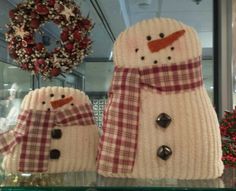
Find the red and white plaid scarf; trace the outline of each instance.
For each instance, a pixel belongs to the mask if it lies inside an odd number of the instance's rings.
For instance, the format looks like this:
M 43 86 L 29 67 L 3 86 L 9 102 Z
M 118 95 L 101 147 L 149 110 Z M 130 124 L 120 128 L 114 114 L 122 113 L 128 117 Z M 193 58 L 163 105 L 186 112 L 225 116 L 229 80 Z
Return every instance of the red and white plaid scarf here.
M 201 61 L 200 57 L 185 63 L 156 66 L 142 69 L 136 68 L 127 68 L 117 67 L 115 68 L 107 105 L 104 113 L 103 130 L 103 134 L 100 140 L 97 159 L 97 169 L 102 172 L 117 173 L 131 173 L 134 165 L 137 144 L 139 119 L 140 93 L 141 88 L 146 87 L 151 88 L 160 94 L 163 93 L 177 93 L 188 90 L 192 90 L 203 85 L 202 76 Z
M 95 124 L 91 105 L 87 104 L 78 106 L 74 106 L 69 109 L 54 111 L 41 111 L 23 110 L 18 117 L 17 125 L 14 129 L 0 135 L 0 153 L 6 154 L 13 151 L 14 148 L 17 144 L 22 143 L 20 158 L 19 169 L 20 172 L 43 172 L 47 171 L 48 167 L 49 155 L 51 139 L 51 132 L 54 126 L 59 126 L 63 126 L 61 127 L 76 125 L 80 125 L 82 126 Z

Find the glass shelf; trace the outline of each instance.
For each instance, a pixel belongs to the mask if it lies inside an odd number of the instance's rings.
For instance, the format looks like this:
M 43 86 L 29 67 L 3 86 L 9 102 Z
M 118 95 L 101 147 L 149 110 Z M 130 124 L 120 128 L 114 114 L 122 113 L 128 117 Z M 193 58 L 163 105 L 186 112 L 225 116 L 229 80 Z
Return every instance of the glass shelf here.
M 28 190 L 35 190 L 60 191 L 64 190 L 89 191 L 93 191 L 100 190 L 98 191 L 119 190 L 140 190 L 144 191 L 155 190 L 161 190 L 165 191 L 172 190 L 170 191 L 177 190 L 236 190 L 236 169 L 231 169 L 227 168 L 229 169 L 225 169 L 224 175 L 220 178 L 212 180 L 175 180 L 171 179 L 153 180 L 131 179 L 123 178 L 125 179 L 117 178 L 106 178 L 91 172 L 76 173 L 54 174 L 47 174 L 33 175 L 23 174 L 23 176 L 7 175 L 1 174 L 0 179 L 1 186 L 0 190 L 15 190 L 19 191 Z

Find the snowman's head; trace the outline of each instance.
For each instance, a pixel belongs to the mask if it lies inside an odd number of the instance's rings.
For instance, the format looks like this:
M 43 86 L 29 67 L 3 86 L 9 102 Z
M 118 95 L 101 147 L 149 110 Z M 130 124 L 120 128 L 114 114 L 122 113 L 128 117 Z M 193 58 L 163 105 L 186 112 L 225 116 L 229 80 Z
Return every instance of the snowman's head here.
M 114 48 L 114 61 L 117 66 L 130 67 L 139 67 L 156 66 L 164 64 L 180 63 L 201 56 L 201 46 L 197 34 L 193 28 L 173 19 L 163 18 L 153 18 L 155 19 L 146 20 L 142 21 L 129 28 L 120 34 L 115 43 Z
M 62 109 L 66 109 L 71 107 L 76 106 L 82 105 L 90 102 L 89 98 L 82 92 L 73 88 L 53 87 L 45 87 L 47 88 L 43 88 L 37 89 L 28 93 L 23 100 L 21 107 L 21 109 L 28 110 L 54 111 Z

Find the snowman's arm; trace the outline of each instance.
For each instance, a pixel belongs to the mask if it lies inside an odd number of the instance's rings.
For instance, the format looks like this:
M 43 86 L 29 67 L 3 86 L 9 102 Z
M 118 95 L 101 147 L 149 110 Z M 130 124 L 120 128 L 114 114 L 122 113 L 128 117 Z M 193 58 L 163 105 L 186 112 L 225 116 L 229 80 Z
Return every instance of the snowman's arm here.
M 17 143 L 17 142 L 14 130 L 10 130 L 6 132 L 0 134 L 0 153 L 3 154 L 7 154 L 12 151 L 15 146 Z
M 2 154 L 6 154 L 10 153 L 19 142 L 21 142 L 22 138 L 27 134 L 28 130 L 27 120 L 30 116 L 30 112 L 28 111 L 24 111 L 19 114 L 17 124 L 15 128 L 6 132 L 0 134 L 0 153 Z

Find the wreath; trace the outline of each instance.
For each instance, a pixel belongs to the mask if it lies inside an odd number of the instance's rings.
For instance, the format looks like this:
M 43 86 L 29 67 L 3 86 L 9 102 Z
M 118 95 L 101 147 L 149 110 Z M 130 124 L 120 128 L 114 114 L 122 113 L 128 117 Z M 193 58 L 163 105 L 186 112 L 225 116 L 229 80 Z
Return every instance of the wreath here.
M 92 28 L 91 20 L 82 16 L 78 7 L 74 1 L 70 0 L 27 0 L 19 4 L 18 4 L 16 8 L 9 11 L 10 22 L 8 25 L 9 30 L 6 34 L 6 40 L 8 43 L 9 54 L 14 59 L 21 69 L 32 72 L 34 74 L 40 74 L 45 78 L 49 78 L 57 76 L 60 74 L 70 71 L 83 61 L 84 57 L 87 56 L 90 51 L 91 45 L 91 39 L 89 38 L 89 34 Z M 39 27 L 50 21 L 54 22 L 61 29 L 60 36 L 59 47 L 54 48 L 50 53 L 42 42 L 36 42 L 35 39 L 36 32 L 41 32 Z
M 225 114 L 223 118 L 220 122 L 220 127 L 222 138 L 222 145 L 223 155 L 222 159 L 225 166 L 226 167 L 232 167 L 236 168 L 236 108 L 232 111 L 225 111 Z

